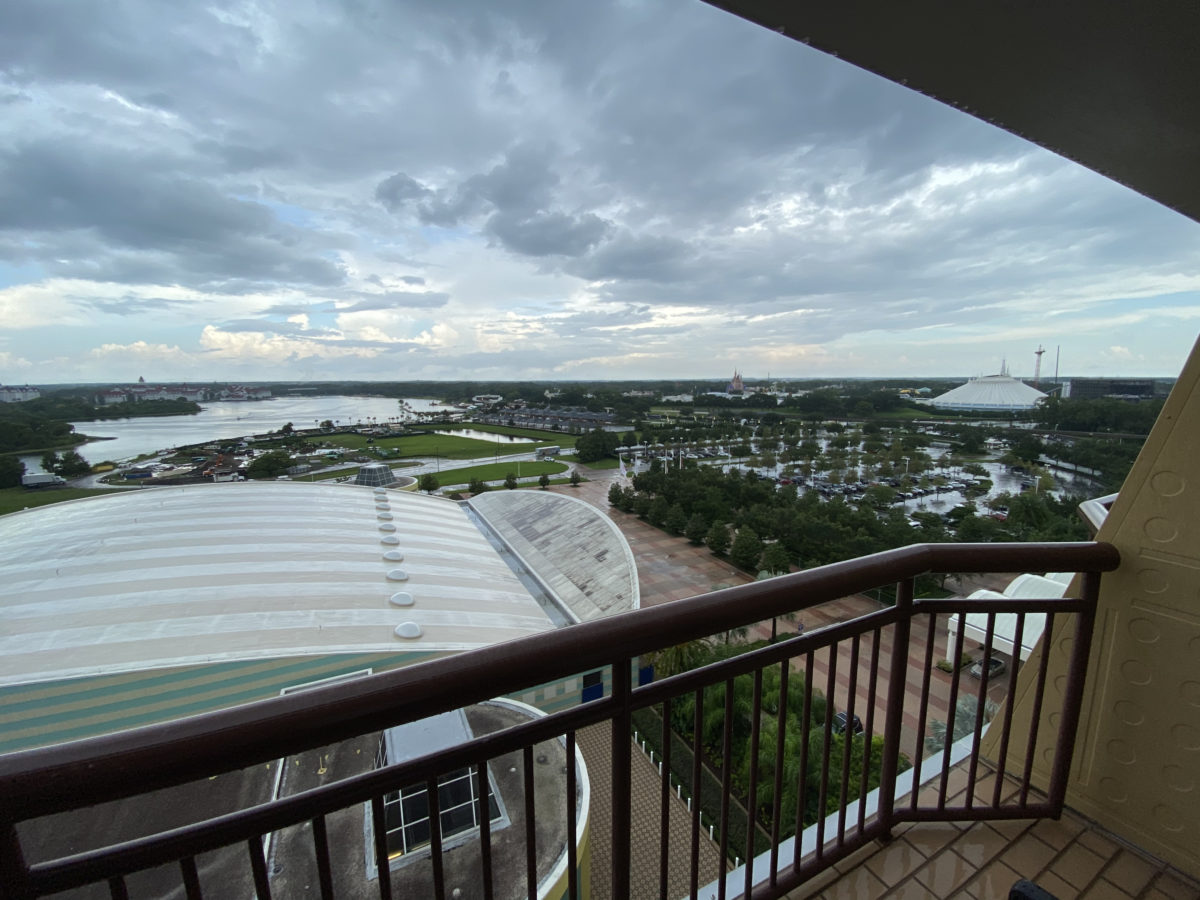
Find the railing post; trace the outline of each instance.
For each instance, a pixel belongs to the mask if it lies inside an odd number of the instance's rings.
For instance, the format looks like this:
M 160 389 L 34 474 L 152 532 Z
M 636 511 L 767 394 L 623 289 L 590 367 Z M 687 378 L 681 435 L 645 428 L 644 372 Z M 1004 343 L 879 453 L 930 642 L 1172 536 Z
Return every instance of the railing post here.
M 914 584 L 912 578 L 897 583 L 896 608 L 899 614 L 895 626 L 888 690 L 887 709 L 884 728 L 884 745 L 882 758 L 878 816 L 883 828 L 883 839 L 890 839 L 894 818 L 895 794 L 908 663 Z
M 0 884 L 6 892 L 3 896 L 13 898 L 13 900 L 23 900 L 34 897 L 28 885 L 28 873 L 15 824 L 11 822 L 4 822 L 0 827 L 2 834 L 0 838 Z
M 1100 572 L 1082 572 L 1081 599 L 1085 601 L 1085 609 L 1077 615 L 1075 634 L 1063 697 L 1062 718 L 1048 792 L 1048 799 L 1056 817 L 1061 817 L 1074 750 L 1083 699 L 1083 692 L 1095 621 L 1101 577 Z M 1048 632 L 1043 639 L 1049 642 L 1054 636 Z
M 630 894 L 631 752 L 630 742 L 631 727 L 631 658 L 621 658 L 612 663 L 612 700 L 616 706 L 612 721 L 611 755 L 612 759 L 612 821 L 611 825 L 612 881 L 612 897 L 627 898 Z

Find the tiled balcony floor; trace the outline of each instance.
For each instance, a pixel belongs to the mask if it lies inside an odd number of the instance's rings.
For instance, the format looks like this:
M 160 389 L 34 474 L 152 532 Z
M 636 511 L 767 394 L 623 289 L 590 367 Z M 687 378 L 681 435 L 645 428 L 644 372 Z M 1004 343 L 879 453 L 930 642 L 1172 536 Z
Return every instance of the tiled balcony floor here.
M 873 898 L 972 898 L 976 900 L 1006 899 L 1011 885 L 1024 877 L 1061 900 L 1195 900 L 1200 897 L 1200 884 L 1131 848 L 1085 819 L 1068 811 L 1059 821 L 999 821 L 988 823 L 911 823 L 896 828 L 891 842 L 877 841 L 838 864 L 834 869 L 787 896 L 792 900 L 807 898 L 866 900 Z M 962 792 L 948 804 L 962 804 Z

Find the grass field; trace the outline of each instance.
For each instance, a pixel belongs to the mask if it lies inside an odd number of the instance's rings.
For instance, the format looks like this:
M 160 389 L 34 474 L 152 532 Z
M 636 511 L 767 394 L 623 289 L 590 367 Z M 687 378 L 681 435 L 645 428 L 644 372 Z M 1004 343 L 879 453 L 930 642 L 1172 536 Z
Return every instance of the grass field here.
M 58 488 L 45 488 L 30 490 L 20 487 L 0 489 L 0 515 L 34 507 L 87 497 L 116 493 L 121 491 L 100 489 Z
M 453 436 L 420 433 L 391 438 L 376 438 L 374 444 L 368 445 L 366 436 L 351 434 L 329 435 L 325 442 L 336 447 L 343 447 L 349 450 L 362 451 L 372 447 L 395 452 L 396 458 L 415 457 L 438 457 L 446 459 L 478 459 L 515 452 L 527 451 L 536 446 L 552 446 L 555 441 L 541 441 L 537 443 L 512 447 L 487 441 Z
M 452 469 L 435 474 L 438 478 L 440 487 L 450 487 L 468 484 L 473 477 L 483 481 L 493 481 L 503 479 L 511 472 L 518 475 L 516 463 L 493 463 L 483 465 Z M 553 475 L 566 471 L 568 467 L 561 463 L 549 461 L 532 462 L 521 461 L 519 476 L 523 478 L 544 473 Z
M 619 468 L 619 459 L 608 457 L 602 458 L 604 459 L 586 463 L 579 463 L 584 467 L 596 470 L 609 470 Z

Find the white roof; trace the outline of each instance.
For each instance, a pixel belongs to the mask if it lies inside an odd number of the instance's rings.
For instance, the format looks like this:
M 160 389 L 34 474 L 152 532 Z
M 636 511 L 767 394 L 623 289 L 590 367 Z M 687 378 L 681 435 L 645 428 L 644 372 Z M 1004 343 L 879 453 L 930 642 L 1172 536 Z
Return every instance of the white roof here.
M 1005 587 L 1003 593 L 982 589 L 971 593 L 967 599 L 1060 599 L 1067 593 L 1070 573 L 1052 573 L 1047 576 L 1025 573 L 1017 576 Z M 1014 613 L 997 613 L 994 621 L 993 644 L 1000 651 L 1012 655 L 1019 650 L 1014 646 L 1018 616 Z M 1025 616 L 1019 651 L 1020 660 L 1028 659 L 1045 629 L 1045 613 L 1030 613 Z M 963 636 L 983 644 L 986 639 L 988 613 L 967 613 L 961 627 Z M 961 616 L 950 616 L 949 629 L 952 633 L 959 631 Z
M 935 407 L 971 410 L 1007 410 L 1030 409 L 1047 396 L 1043 393 L 1017 379 L 1002 374 L 976 378 L 929 401 Z
M 110 496 L 55 504 L 0 517 L 0 685 L 71 676 L 220 661 L 351 652 L 448 652 L 485 646 L 553 628 L 547 615 L 457 503 L 417 494 L 355 486 L 294 482 L 248 482 L 134 490 Z M 402 593 L 411 596 L 411 606 L 389 602 Z
M 590 504 L 571 496 L 541 491 L 490 491 L 472 497 L 469 503 L 501 537 L 511 550 L 557 600 L 573 622 L 588 621 L 638 608 L 640 599 L 637 570 L 632 551 L 615 523 Z

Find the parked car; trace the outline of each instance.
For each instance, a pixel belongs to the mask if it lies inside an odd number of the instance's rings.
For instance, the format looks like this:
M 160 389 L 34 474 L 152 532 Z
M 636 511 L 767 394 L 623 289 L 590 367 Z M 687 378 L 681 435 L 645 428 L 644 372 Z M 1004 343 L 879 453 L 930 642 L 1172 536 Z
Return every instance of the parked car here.
M 832 727 L 835 734 L 845 734 L 848 720 L 847 713 L 843 711 L 838 711 L 833 718 Z M 858 735 L 863 734 L 864 728 L 861 720 L 858 715 L 854 715 L 852 719 L 853 734 Z
M 989 680 L 1001 674 L 1006 671 L 1006 664 L 1004 660 L 994 655 L 988 658 L 988 662 Z M 977 678 L 982 678 L 983 672 L 983 661 L 981 658 L 971 666 L 968 671 L 971 676 Z

